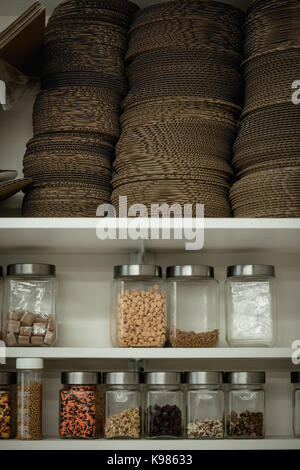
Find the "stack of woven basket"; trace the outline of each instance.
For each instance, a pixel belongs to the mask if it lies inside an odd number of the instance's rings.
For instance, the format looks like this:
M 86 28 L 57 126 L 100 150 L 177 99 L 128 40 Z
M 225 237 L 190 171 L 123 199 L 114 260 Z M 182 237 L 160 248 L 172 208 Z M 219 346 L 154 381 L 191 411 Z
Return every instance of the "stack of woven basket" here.
M 233 185 L 230 195 L 235 217 L 300 217 L 300 106 L 293 103 L 292 94 L 298 91 L 292 87 L 294 81 L 300 79 L 300 2 L 296 0 L 288 0 L 277 2 L 270 0 L 259 0 L 252 5 L 248 12 L 245 31 L 245 54 L 244 71 L 246 87 L 245 105 L 234 149 L 235 153 L 233 161 L 239 180 Z
M 243 85 L 240 67 L 241 62 L 243 13 L 228 5 L 212 1 L 186 0 L 176 0 L 146 8 L 135 15 L 130 31 L 130 41 L 127 56 L 130 91 L 123 102 L 123 113 L 121 117 L 121 136 L 117 145 L 114 166 L 117 175 L 113 178 L 112 202 L 117 210 L 120 196 L 127 196 L 128 205 L 136 203 L 143 204 L 150 210 L 152 204 L 194 204 L 205 204 L 205 217 L 225 217 L 231 215 L 228 193 L 232 176 L 231 157 L 232 147 L 243 94 Z
M 119 136 L 119 105 L 128 88 L 124 65 L 124 56 L 127 50 L 127 33 L 133 13 L 139 8 L 126 0 L 68 0 L 57 7 L 49 20 L 45 41 L 42 89 L 36 100 L 33 118 L 34 138 L 29 141 L 24 159 L 24 176 L 33 178 L 33 184 L 24 197 L 23 212 L 24 216 L 48 217 L 95 216 L 98 205 L 110 201 L 112 168 L 111 163 L 115 144 Z

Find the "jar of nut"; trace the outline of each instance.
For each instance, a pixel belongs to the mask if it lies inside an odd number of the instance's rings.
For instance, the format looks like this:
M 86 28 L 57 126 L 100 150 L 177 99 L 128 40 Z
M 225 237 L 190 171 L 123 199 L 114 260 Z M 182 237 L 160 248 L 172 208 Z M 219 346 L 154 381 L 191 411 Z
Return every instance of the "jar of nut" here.
M 180 265 L 168 267 L 166 273 L 168 288 L 168 314 L 169 342 L 172 347 L 191 348 L 210 348 L 216 346 L 219 338 L 218 283 L 214 278 L 214 268 L 209 266 L 195 265 Z
M 227 405 L 226 427 L 228 437 L 233 438 L 264 438 L 265 391 L 264 390 L 265 376 L 265 372 L 230 372 L 225 375 L 225 382 L 229 384 L 226 401 Z
M 59 434 L 62 439 L 93 439 L 101 437 L 103 424 L 104 404 L 104 400 L 103 393 L 100 389 L 98 384 L 101 384 L 101 373 L 91 372 L 63 372 L 61 375 L 61 381 L 64 387 L 60 392 L 60 405 L 59 428 Z
M 142 400 L 141 396 L 139 374 L 134 372 L 112 372 L 104 374 L 104 383 L 106 384 L 105 399 L 105 418 L 104 437 L 107 439 L 137 439 L 141 437 L 142 425 Z
M 184 402 L 184 395 L 181 384 L 181 374 L 178 372 L 148 372 L 146 375 L 146 381 L 147 387 L 145 401 L 145 438 L 182 438 L 184 434 L 185 413 Z
M 166 341 L 166 294 L 164 285 L 161 280 L 162 276 L 162 272 L 161 267 L 149 265 L 123 265 L 114 267 L 114 278 L 112 294 L 111 317 L 111 332 L 113 345 L 117 347 L 163 347 Z
M 46 264 L 19 264 L 9 265 L 7 269 L 7 275 L 5 283 L 5 307 L 4 330 L 4 337 L 7 346 L 53 346 L 56 339 L 56 285 L 55 266 Z
M 207 371 L 195 372 L 187 372 L 187 379 L 188 387 L 186 395 L 187 413 L 187 438 L 192 439 L 209 439 L 224 438 L 224 392 L 222 388 L 223 377 L 221 372 Z
M 16 367 L 18 371 L 17 388 L 17 439 L 24 440 L 38 440 L 42 439 L 42 379 L 43 359 L 35 358 L 18 358 L 16 362 Z

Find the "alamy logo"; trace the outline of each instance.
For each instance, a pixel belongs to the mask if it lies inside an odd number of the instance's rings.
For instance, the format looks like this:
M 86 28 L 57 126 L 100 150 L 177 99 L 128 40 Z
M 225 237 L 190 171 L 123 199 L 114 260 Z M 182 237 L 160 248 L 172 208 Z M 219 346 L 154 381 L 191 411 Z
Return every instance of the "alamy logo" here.
M 6 85 L 4 81 L 0 80 L 0 105 L 6 105 Z
M 292 95 L 292 103 L 296 105 L 300 104 L 300 80 L 295 80 L 292 84 L 292 89 L 296 89 L 295 90 Z
M 296 340 L 292 342 L 291 348 L 294 350 L 291 357 L 293 365 L 299 365 L 300 363 L 300 340 Z

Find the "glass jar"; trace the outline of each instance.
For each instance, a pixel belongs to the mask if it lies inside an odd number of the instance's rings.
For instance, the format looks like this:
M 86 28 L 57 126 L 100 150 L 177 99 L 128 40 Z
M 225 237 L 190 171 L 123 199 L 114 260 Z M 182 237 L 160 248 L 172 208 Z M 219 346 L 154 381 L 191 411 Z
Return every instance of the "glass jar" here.
M 256 347 L 267 346 L 273 346 L 276 340 L 276 336 L 277 330 L 275 272 L 274 266 L 264 265 L 236 265 L 227 268 L 226 294 L 226 308 L 227 338 L 228 343 L 232 346 L 238 347 L 243 346 L 252 346 Z
M 112 372 L 104 374 L 104 382 L 106 386 L 105 390 L 105 420 L 104 437 L 107 439 L 137 439 L 141 437 L 142 425 L 142 400 L 140 386 L 139 374 L 134 372 Z
M 291 375 L 291 382 L 294 386 L 293 395 L 293 432 L 295 437 L 300 437 L 300 372 L 292 372 Z
M 214 347 L 217 345 L 219 336 L 219 318 L 218 305 L 219 301 L 218 292 L 218 283 L 214 278 L 214 270 L 211 266 L 191 265 L 185 265 L 181 266 L 172 266 L 167 268 L 166 274 L 168 282 L 168 287 L 169 341 L 172 347 L 204 347 L 202 348 Z
M 225 382 L 229 384 L 227 395 L 227 419 L 226 425 L 228 438 L 264 438 L 265 395 L 263 384 L 265 383 L 265 372 L 230 372 L 226 374 Z
M 99 389 L 98 384 L 101 384 L 101 374 L 94 372 L 63 372 L 61 375 L 61 382 L 64 386 L 60 393 L 59 434 L 61 438 L 68 439 L 93 439 L 101 437 L 103 426 L 103 421 L 104 405 L 103 392 Z
M 24 440 L 38 440 L 42 439 L 42 378 L 43 360 L 38 358 L 18 358 L 16 362 L 16 367 L 18 371 L 17 388 L 17 439 Z
M 3 269 L 0 265 L 0 341 L 3 340 L 3 319 L 2 317 L 3 313 L 2 308 L 3 310 Z
M 211 371 L 207 372 L 191 372 L 187 373 L 187 378 L 188 388 L 186 394 L 187 416 L 187 438 L 192 439 L 212 439 L 224 437 L 224 392 L 222 388 L 223 377 L 221 372 L 216 372 Z
M 112 291 L 111 316 L 111 332 L 113 345 L 117 347 L 163 347 L 166 341 L 166 294 L 164 286 L 161 281 L 162 273 L 161 267 L 149 265 L 122 265 L 114 267 L 114 279 Z
M 16 373 L 8 372 L 0 372 L 0 439 L 7 439 L 14 438 L 16 431 L 16 386 L 17 380 Z
M 184 434 L 185 415 L 184 402 L 184 395 L 181 384 L 181 374 L 177 372 L 147 372 L 146 377 L 147 387 L 145 401 L 145 438 L 182 438 Z
M 56 313 L 55 309 L 56 299 L 56 287 L 55 266 L 46 264 L 14 264 L 7 267 L 7 277 L 5 283 L 5 316 L 4 337 L 7 346 L 53 346 L 56 339 Z

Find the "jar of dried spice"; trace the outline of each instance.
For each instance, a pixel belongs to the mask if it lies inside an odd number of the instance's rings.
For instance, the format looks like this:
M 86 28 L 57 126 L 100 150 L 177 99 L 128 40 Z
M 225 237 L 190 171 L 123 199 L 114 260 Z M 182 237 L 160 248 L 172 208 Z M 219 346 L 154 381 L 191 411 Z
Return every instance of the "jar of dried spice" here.
M 181 374 L 177 372 L 148 372 L 146 375 L 146 381 L 147 387 L 145 401 L 145 438 L 182 438 L 184 434 L 185 413 L 184 402 L 184 393 L 182 389 L 182 385 Z
M 0 439 L 7 439 L 14 438 L 16 431 L 16 386 L 17 380 L 16 373 L 10 372 L 0 372 Z
M 275 272 L 274 266 L 266 265 L 235 265 L 227 268 L 226 294 L 226 308 L 227 338 L 228 343 L 232 346 L 238 347 L 243 346 L 272 346 L 276 340 L 277 323 L 276 312 L 277 308 L 276 303 L 276 295 Z
M 111 332 L 113 345 L 117 347 L 163 347 L 166 341 L 166 294 L 164 285 L 161 280 L 162 276 L 162 272 L 161 267 L 149 265 L 123 265 L 114 267 L 114 279 L 112 293 L 111 318 Z
M 64 386 L 60 393 L 60 405 L 59 428 L 59 433 L 61 438 L 72 439 L 93 439 L 101 437 L 103 425 L 104 403 L 104 398 L 103 393 L 98 386 L 101 384 L 101 374 L 94 372 L 63 372 L 61 375 L 61 381 Z
M 300 437 L 300 372 L 292 372 L 291 375 L 291 383 L 292 383 L 294 387 L 293 394 L 293 428 L 294 436 L 296 437 Z
M 193 265 L 184 265 L 180 266 L 172 266 L 167 268 L 166 273 L 168 284 L 168 294 L 169 303 L 168 307 L 169 317 L 168 321 L 169 327 L 169 341 L 172 347 L 199 347 L 204 348 L 216 346 L 219 338 L 218 283 L 214 278 L 214 270 L 211 266 Z
M 4 336 L 7 346 L 53 346 L 56 339 L 56 312 L 55 308 L 56 300 L 56 287 L 55 266 L 46 264 L 14 264 L 7 267 L 7 275 L 5 283 L 5 307 L 4 330 Z
M 141 395 L 139 374 L 134 372 L 111 372 L 105 374 L 104 378 L 105 388 L 105 420 L 104 437 L 107 439 L 137 439 L 141 437 L 142 425 L 142 399 Z
M 265 391 L 264 390 L 265 376 L 265 372 L 230 372 L 225 375 L 225 382 L 229 384 L 229 388 L 227 392 L 226 406 L 227 410 L 226 422 L 227 434 L 229 438 L 264 438 Z
M 186 394 L 187 416 L 187 438 L 192 439 L 212 439 L 224 437 L 224 392 L 222 387 L 223 379 L 223 375 L 221 372 L 207 371 L 195 372 L 187 372 L 187 380 L 188 388 Z
M 16 367 L 18 371 L 17 388 L 17 439 L 24 440 L 38 440 L 42 439 L 42 378 L 43 360 L 38 358 L 18 358 L 16 362 Z

